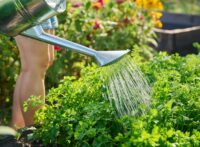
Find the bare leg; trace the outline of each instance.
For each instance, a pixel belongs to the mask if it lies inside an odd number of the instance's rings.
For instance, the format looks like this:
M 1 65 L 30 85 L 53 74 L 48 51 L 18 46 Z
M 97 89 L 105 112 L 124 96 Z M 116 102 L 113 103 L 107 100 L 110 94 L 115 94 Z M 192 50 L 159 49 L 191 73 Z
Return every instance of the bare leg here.
M 14 128 L 16 128 L 16 129 L 25 127 L 25 124 L 22 112 L 20 105 L 20 92 L 22 77 L 22 73 L 23 72 L 21 72 L 17 80 L 15 87 L 13 98 L 12 114 L 11 126 Z M 19 49 L 22 48 L 21 44 L 18 44 L 18 47 Z M 25 59 L 21 58 L 20 57 L 21 63 L 25 61 L 22 61 Z M 20 56 L 22 57 L 22 49 L 20 52 Z M 20 70 L 22 71 L 22 69 Z
M 25 125 L 24 119 L 22 113 L 20 106 L 19 97 L 20 85 L 21 77 L 23 76 L 19 75 L 17 82 L 15 86 L 15 89 L 13 99 L 13 106 L 12 111 L 13 109 L 12 114 L 12 120 L 11 124 L 14 128 L 18 129 L 16 128 L 23 128 Z
M 33 95 L 36 96 L 40 96 L 42 101 L 44 102 L 45 100 L 45 89 L 44 80 L 46 71 L 48 68 L 50 64 L 52 64 L 54 56 L 53 52 L 54 52 L 53 48 L 51 45 L 28 38 L 22 36 L 18 36 L 15 38 L 20 52 L 21 62 L 22 67 L 20 75 L 17 82 L 14 94 L 13 105 L 12 122 L 12 126 L 16 128 L 21 128 L 25 126 L 32 125 L 34 124 L 34 114 L 37 109 L 34 109 L 29 106 L 29 108 L 27 112 L 23 112 L 23 104 L 29 97 Z

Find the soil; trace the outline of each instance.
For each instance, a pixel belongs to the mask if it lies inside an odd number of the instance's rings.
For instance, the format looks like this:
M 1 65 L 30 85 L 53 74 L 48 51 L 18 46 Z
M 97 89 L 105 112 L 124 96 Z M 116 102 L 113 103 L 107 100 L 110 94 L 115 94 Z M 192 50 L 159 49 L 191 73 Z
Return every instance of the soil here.
M 38 141 L 36 142 L 37 141 L 33 142 L 27 141 L 27 138 L 23 137 L 22 137 L 18 140 L 16 139 L 12 136 L 1 136 L 0 139 L 0 147 L 44 147 L 44 145 Z

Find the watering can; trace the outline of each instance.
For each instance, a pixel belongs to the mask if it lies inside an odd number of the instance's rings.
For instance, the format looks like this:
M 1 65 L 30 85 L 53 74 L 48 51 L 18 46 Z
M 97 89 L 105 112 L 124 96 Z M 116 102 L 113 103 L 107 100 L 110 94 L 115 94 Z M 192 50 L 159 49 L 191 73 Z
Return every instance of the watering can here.
M 57 14 L 65 11 L 66 7 L 66 0 L 0 0 L 0 32 L 8 36 L 15 37 L 13 36 L 21 35 L 25 36 L 54 45 L 58 45 L 78 52 L 87 55 L 94 57 L 99 65 L 102 66 L 107 65 L 118 60 L 129 52 L 129 50 L 117 51 L 96 51 L 90 48 L 84 46 L 64 39 L 44 32 L 44 31 L 40 25 L 42 22 Z

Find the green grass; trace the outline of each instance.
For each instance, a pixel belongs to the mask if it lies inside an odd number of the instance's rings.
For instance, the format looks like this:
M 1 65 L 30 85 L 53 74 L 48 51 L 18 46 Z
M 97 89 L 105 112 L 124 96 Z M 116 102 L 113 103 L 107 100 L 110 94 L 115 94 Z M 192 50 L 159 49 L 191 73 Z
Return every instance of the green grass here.
M 178 13 L 193 14 L 200 14 L 200 0 L 163 0 L 164 5 L 165 7 L 165 11 L 173 12 Z

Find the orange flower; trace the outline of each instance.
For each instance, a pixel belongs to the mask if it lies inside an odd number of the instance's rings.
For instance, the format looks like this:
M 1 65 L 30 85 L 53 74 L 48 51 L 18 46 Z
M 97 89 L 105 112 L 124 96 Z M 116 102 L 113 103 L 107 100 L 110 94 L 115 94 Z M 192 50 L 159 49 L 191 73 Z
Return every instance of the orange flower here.
M 102 9 L 100 8 L 104 7 L 105 4 L 108 3 L 108 0 L 98 0 L 92 4 L 92 7 L 97 10 Z
M 101 3 L 99 2 L 95 2 L 92 4 L 92 8 L 96 9 L 97 10 L 101 9 L 103 7 Z

